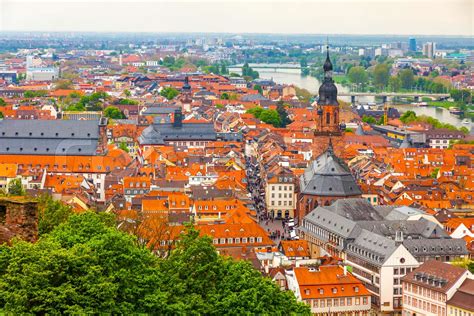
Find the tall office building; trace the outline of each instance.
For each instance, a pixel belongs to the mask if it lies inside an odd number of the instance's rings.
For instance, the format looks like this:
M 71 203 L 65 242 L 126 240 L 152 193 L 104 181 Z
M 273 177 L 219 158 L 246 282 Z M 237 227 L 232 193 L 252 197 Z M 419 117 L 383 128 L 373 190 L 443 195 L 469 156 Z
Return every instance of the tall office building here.
M 423 55 L 427 56 L 429 58 L 433 58 L 434 54 L 435 54 L 436 44 L 437 43 L 431 42 L 427 42 L 423 44 Z
M 416 39 L 414 38 L 409 38 L 409 50 L 413 52 L 416 51 Z

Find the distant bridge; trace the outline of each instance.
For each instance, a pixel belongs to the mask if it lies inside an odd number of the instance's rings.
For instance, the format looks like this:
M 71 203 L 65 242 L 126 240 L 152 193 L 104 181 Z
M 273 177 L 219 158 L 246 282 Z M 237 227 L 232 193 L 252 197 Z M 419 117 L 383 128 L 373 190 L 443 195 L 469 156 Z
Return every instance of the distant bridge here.
M 337 94 L 339 95 L 337 96 L 353 96 L 357 97 L 358 96 L 362 97 L 363 96 L 386 97 L 424 97 L 441 98 L 450 97 L 450 94 L 446 93 L 435 93 L 413 92 L 399 93 L 391 92 L 342 92 Z
M 249 64 L 249 66 L 253 69 L 275 69 L 273 70 L 282 69 L 295 69 L 300 70 L 303 68 L 299 65 L 286 65 L 288 64 L 282 65 L 271 65 L 271 64 L 263 66 Z M 229 69 L 241 69 L 243 65 L 234 65 L 226 67 Z

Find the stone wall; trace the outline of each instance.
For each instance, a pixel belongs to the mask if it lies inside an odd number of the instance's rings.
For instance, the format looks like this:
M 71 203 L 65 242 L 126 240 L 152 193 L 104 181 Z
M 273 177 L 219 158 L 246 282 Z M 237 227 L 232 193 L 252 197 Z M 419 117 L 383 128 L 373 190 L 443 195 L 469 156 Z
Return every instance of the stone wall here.
M 9 242 L 13 237 L 17 237 L 26 241 L 33 242 L 37 240 L 38 236 L 38 208 L 36 202 L 31 200 L 16 198 L 0 198 L 0 243 Z

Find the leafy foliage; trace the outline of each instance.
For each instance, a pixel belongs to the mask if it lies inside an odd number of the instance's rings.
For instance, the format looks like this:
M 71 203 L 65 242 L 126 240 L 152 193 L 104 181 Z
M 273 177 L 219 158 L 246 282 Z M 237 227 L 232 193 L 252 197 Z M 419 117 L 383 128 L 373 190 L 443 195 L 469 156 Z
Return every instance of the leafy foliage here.
M 22 184 L 21 179 L 17 178 L 15 179 L 14 179 L 8 183 L 8 194 L 10 195 L 17 196 L 21 196 L 25 194 L 25 191 Z
M 122 105 L 137 105 L 139 102 L 138 101 L 125 98 L 126 99 L 120 99 L 118 103 Z
M 242 68 L 242 76 L 244 77 L 248 77 L 252 79 L 254 79 L 259 78 L 259 74 L 258 71 L 254 71 L 249 65 L 248 63 L 245 63 Z
M 410 69 L 404 69 L 400 71 L 398 75 L 400 79 L 401 85 L 403 88 L 408 89 L 412 88 L 412 85 L 413 87 L 415 81 L 413 71 Z
M 292 123 L 293 122 L 289 119 L 288 114 L 286 110 L 286 106 L 283 101 L 278 101 L 277 104 L 277 112 L 279 116 L 280 120 L 280 126 L 282 127 L 286 127 L 287 125 Z
M 24 97 L 27 98 L 44 97 L 48 94 L 48 92 L 44 90 L 40 90 L 32 91 L 29 90 L 24 92 Z
M 113 119 L 122 119 L 126 118 L 124 114 L 118 108 L 113 106 L 108 106 L 104 111 L 104 116 Z
M 371 116 L 365 116 L 365 115 L 362 117 L 362 121 L 369 124 L 375 124 L 377 122 L 375 118 Z
M 38 199 L 38 206 L 39 212 L 38 225 L 39 235 L 50 233 L 54 228 L 61 224 L 66 222 L 73 213 L 72 208 L 58 201 L 53 200 L 50 195 L 45 194 Z
M 2 97 L 1 99 L 0 97 L 0 106 L 5 106 L 7 104 Z
M 168 100 L 172 100 L 174 98 L 178 95 L 179 95 L 179 91 L 172 87 L 166 87 L 161 90 L 160 95 L 168 99 Z
M 389 79 L 390 75 L 390 69 L 388 65 L 386 64 L 377 64 L 374 69 L 373 74 L 373 81 L 374 85 L 380 88 L 385 88 L 388 84 Z
M 270 279 L 264 278 L 246 262 L 233 260 L 219 256 L 208 237 L 199 237 L 199 233 L 190 226 L 167 259 L 159 259 L 146 248 L 137 246 L 134 237 L 118 231 L 114 226 L 114 219 L 110 215 L 87 212 L 82 214 L 69 216 L 68 221 L 60 224 L 34 244 L 21 241 L 14 242 L 13 246 L 0 245 L 0 309 L 10 314 L 89 314 L 96 313 L 119 314 L 230 314 L 309 314 L 309 307 L 297 301 L 291 292 L 282 292 Z
M 348 73 L 348 77 L 351 82 L 357 84 L 366 84 L 368 80 L 368 75 L 364 67 L 358 66 L 354 67 L 351 67 Z
M 275 127 L 280 127 L 282 122 L 279 113 L 275 110 L 268 109 L 264 109 L 260 107 L 255 107 L 250 109 L 245 113 L 249 113 L 251 114 L 256 118 L 268 124 L 270 124 L 274 126 Z
M 55 89 L 71 89 L 73 86 L 72 81 L 68 79 L 61 79 L 56 82 L 54 86 Z
M 86 111 L 84 110 L 96 111 L 101 110 L 103 106 L 103 102 L 109 98 L 109 97 L 106 92 L 96 92 L 89 95 L 82 96 L 78 102 L 67 107 L 68 112 L 69 111 Z

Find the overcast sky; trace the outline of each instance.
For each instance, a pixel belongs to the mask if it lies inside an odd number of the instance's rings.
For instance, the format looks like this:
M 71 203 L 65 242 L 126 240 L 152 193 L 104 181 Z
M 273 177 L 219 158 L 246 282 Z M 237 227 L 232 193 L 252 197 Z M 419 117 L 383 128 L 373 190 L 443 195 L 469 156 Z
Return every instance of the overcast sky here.
M 200 0 L 127 0 L 84 0 L 80 1 L 62 0 L 0 0 L 0 31 L 98 31 L 167 32 L 216 32 L 239 33 L 295 33 L 318 34 L 390 34 L 413 35 L 474 35 L 474 0 L 292 0 L 222 0 L 216 1 Z

